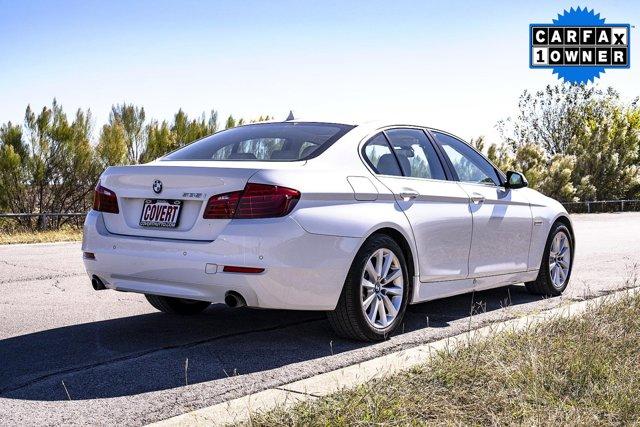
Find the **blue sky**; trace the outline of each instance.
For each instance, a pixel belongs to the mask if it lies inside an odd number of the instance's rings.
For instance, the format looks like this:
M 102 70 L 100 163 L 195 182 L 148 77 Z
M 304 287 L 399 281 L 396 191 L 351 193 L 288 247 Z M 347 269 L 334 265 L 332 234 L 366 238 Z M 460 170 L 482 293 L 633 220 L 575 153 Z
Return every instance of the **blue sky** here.
M 56 97 L 69 113 L 80 107 L 93 110 L 96 131 L 106 121 L 111 104 L 128 101 L 144 106 L 149 117 L 169 120 L 179 106 L 192 115 L 215 108 L 222 114 L 250 118 L 269 113 L 283 119 L 290 109 L 303 118 L 343 118 L 350 120 L 393 118 L 444 128 L 465 138 L 487 135 L 491 141 L 497 137 L 494 127 L 496 121 L 513 113 L 520 93 L 525 88 L 536 89 L 558 80 L 549 71 L 528 69 L 528 25 L 533 22 L 548 22 L 566 7 L 587 6 L 596 10 L 611 23 L 639 24 L 640 1 L 603 1 L 586 3 L 491 1 L 275 1 L 44 1 L 0 0 L 0 122 L 22 120 L 27 103 L 38 109 Z M 599 84 L 615 86 L 626 98 L 640 95 L 640 80 L 637 28 L 632 28 L 631 70 L 607 70 Z

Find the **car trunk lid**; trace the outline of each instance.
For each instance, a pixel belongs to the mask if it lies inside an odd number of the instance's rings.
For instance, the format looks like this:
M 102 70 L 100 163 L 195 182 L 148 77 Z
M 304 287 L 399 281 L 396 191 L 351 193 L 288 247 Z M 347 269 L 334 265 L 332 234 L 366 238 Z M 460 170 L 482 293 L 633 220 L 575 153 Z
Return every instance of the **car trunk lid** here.
M 222 165 L 218 162 L 155 162 L 151 164 L 108 168 L 101 178 L 101 185 L 116 193 L 119 207 L 119 214 L 103 213 L 106 228 L 112 233 L 123 235 L 159 238 L 214 241 L 228 223 L 230 219 L 203 219 L 203 211 L 208 200 L 212 195 L 242 190 L 250 178 L 258 169 L 255 164 L 251 165 L 238 162 Z M 160 200 L 181 201 L 181 208 L 176 228 L 151 227 L 140 225 L 145 201 Z

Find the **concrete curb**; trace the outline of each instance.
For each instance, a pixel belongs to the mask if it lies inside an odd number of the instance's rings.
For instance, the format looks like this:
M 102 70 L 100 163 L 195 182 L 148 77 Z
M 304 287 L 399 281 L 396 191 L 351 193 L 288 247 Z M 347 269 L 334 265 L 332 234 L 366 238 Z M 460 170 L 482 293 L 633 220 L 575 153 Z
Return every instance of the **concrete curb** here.
M 268 411 L 277 407 L 288 407 L 300 402 L 319 398 L 346 388 L 351 388 L 365 383 L 370 380 L 398 373 L 428 362 L 439 351 L 460 348 L 470 343 L 499 333 L 511 331 L 517 332 L 554 319 L 577 316 L 605 302 L 615 301 L 626 296 L 640 293 L 640 287 L 620 291 L 592 299 L 572 303 L 538 313 L 493 324 L 450 337 L 386 355 L 353 365 L 266 390 L 190 412 L 151 424 L 157 427 L 205 425 L 224 425 L 235 424 L 249 421 L 253 413 Z

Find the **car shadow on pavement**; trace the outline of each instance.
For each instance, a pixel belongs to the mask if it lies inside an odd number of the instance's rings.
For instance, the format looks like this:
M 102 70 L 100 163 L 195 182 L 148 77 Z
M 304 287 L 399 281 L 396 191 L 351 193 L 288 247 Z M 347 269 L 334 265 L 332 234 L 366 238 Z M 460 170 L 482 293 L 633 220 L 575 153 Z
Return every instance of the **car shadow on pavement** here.
M 222 305 L 214 305 L 201 315 L 184 317 L 155 313 L 68 326 L 0 340 L 0 397 L 16 399 L 54 401 L 104 398 L 133 395 L 265 371 L 363 348 L 373 345 L 336 338 L 323 313 L 248 309 L 230 309 Z M 399 334 L 430 328 L 447 328 L 451 322 L 469 317 L 470 313 L 489 312 L 508 306 L 514 306 L 536 301 L 541 298 L 526 293 L 522 285 L 463 295 L 410 306 Z

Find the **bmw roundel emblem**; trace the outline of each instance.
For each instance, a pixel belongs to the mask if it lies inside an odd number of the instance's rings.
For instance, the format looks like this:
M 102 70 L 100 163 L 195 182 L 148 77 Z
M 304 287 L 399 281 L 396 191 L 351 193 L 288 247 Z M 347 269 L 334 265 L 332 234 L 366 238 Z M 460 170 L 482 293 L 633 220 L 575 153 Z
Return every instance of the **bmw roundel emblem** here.
M 159 180 L 155 180 L 152 187 L 154 192 L 157 194 L 161 193 L 163 188 L 163 185 L 161 181 Z

